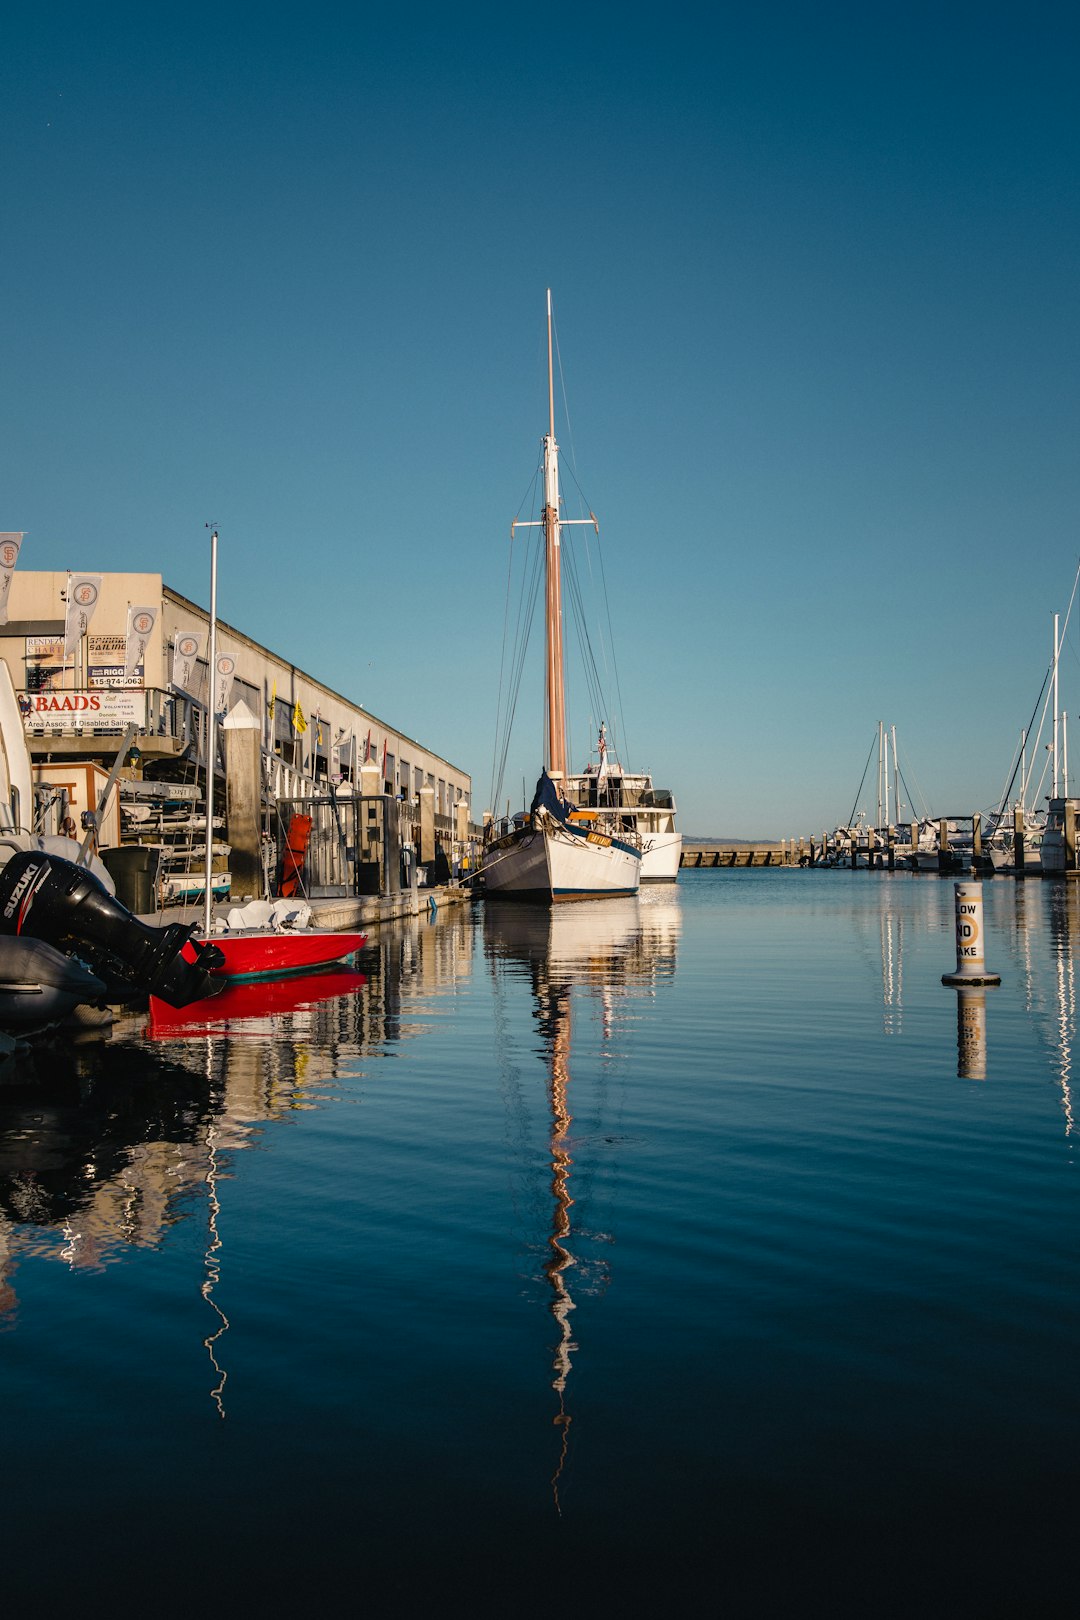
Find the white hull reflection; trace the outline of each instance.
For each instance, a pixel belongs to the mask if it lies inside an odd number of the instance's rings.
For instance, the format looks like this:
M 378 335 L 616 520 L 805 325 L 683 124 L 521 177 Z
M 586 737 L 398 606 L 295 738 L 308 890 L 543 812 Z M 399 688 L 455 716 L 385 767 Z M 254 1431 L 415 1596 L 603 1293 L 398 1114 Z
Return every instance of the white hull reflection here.
M 483 939 L 488 957 L 534 963 L 542 968 L 547 980 L 603 992 L 632 987 L 638 992 L 674 975 L 681 924 L 681 911 L 676 890 L 659 888 L 644 895 L 601 899 L 588 908 L 523 908 L 491 898 L 485 905 Z

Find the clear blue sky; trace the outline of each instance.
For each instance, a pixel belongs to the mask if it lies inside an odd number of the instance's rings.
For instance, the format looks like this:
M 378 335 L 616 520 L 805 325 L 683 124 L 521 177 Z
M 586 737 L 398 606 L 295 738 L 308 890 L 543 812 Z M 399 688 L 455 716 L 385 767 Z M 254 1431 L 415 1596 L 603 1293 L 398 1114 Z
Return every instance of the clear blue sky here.
M 510 522 L 530 481 L 545 423 L 543 290 L 553 286 L 578 478 L 600 520 L 625 719 L 624 756 L 675 789 L 687 833 L 806 835 L 847 815 L 879 719 L 896 725 L 902 754 L 933 811 L 980 809 L 996 799 L 1049 658 L 1052 612 L 1064 611 L 1080 547 L 1080 15 L 1070 5 L 814 5 L 411 7 L 399 13 L 315 3 L 303 7 L 7 6 L 0 17 L 0 192 L 5 242 L 0 271 L 0 529 L 25 529 L 24 568 L 151 569 L 195 600 L 207 601 L 207 518 L 221 523 L 220 613 L 473 773 L 478 809 L 489 798 Z M 525 685 L 507 780 L 535 779 L 540 749 L 540 675 Z M 1080 758 L 1080 619 L 1061 665 Z M 577 763 L 588 757 L 588 721 L 573 717 Z

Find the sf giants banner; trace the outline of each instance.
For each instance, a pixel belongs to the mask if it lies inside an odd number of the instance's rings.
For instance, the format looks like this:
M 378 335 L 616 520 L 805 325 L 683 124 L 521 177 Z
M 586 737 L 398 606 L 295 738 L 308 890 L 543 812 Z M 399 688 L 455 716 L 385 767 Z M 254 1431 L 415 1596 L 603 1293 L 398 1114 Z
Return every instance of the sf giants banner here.
M 215 713 L 221 714 L 226 712 L 231 694 L 236 664 L 235 658 L 228 654 L 219 654 L 216 660 Z
M 138 670 L 145 671 L 145 655 L 156 620 L 156 609 L 150 606 L 128 605 L 125 654 L 125 675 L 132 678 Z
M 0 533 L 0 624 L 6 624 L 8 620 L 8 599 L 11 581 L 20 551 L 23 533 Z
M 173 642 L 173 662 L 172 685 L 191 693 L 194 673 L 201 647 L 201 636 L 193 632 L 176 630 Z
M 102 575 L 75 575 L 69 574 L 68 578 L 65 626 L 65 657 L 75 651 L 82 636 L 87 633 L 88 627 L 99 600 Z

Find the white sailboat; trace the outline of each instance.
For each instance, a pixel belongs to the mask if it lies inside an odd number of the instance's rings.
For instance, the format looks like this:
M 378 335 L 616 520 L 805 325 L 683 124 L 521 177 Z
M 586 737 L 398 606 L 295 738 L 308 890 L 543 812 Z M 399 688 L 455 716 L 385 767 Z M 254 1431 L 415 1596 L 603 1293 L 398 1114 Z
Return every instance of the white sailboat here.
M 599 807 L 584 809 L 571 803 L 567 765 L 561 576 L 561 530 L 572 522 L 595 522 L 594 518 L 570 521 L 561 516 L 557 443 L 555 438 L 551 295 L 547 295 L 549 427 L 544 440 L 544 509 L 539 523 L 514 525 L 543 527 L 545 537 L 546 725 L 546 758 L 529 812 L 512 824 L 492 827 L 483 855 L 482 872 L 486 893 L 493 896 L 544 904 L 638 892 L 642 862 L 641 839 L 635 831 L 625 829 L 618 814 Z

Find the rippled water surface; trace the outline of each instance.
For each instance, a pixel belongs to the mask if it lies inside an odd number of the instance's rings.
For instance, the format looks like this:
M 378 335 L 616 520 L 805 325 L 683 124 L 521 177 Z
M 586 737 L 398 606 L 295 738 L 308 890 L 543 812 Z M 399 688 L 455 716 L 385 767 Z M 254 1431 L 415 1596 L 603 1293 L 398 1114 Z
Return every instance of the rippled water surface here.
M 952 884 L 905 873 L 685 872 L 676 890 L 537 913 L 481 905 L 385 933 L 361 958 L 362 986 L 321 1000 L 318 980 L 226 1027 L 150 1031 L 136 1018 L 105 1040 L 48 1048 L 0 1079 L 0 1377 L 5 1437 L 5 1594 L 25 1605 L 181 1612 L 249 1601 L 261 1611 L 548 1613 L 636 1612 L 1041 1614 L 1074 1612 L 1080 1263 L 1073 1077 L 1080 894 L 1062 883 L 986 883 L 987 960 L 1003 984 L 963 1003 L 939 979 L 954 966 Z

